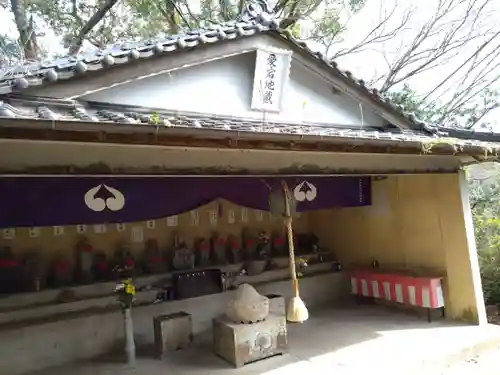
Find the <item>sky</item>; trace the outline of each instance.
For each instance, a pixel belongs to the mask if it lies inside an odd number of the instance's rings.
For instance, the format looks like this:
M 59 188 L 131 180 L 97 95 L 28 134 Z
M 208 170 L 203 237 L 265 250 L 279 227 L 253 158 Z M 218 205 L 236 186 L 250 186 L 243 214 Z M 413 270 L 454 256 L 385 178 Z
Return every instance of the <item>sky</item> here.
M 386 57 L 391 61 L 398 57 L 401 50 L 407 47 L 423 24 L 436 14 L 438 0 L 367 0 L 366 4 L 362 10 L 354 15 L 347 24 L 347 30 L 343 35 L 343 42 L 338 44 L 337 48 L 347 47 L 358 44 L 379 22 L 383 13 L 396 9 L 387 26 L 387 31 L 399 24 L 403 18 L 406 11 L 411 10 L 412 15 L 402 32 L 388 41 L 381 44 L 373 45 L 370 50 L 365 50 L 361 53 L 349 55 L 336 60 L 341 69 L 350 71 L 358 78 L 369 80 L 379 76 L 387 71 Z M 476 42 L 460 48 L 456 57 L 408 81 L 412 88 L 421 93 L 425 93 L 437 86 L 452 72 L 460 66 L 487 39 L 479 37 Z M 499 30 L 498 23 L 500 16 L 500 0 L 492 0 L 483 11 L 481 19 L 481 28 L 473 28 L 473 32 Z M 430 99 L 443 101 L 451 97 L 456 91 L 457 80 L 449 79 Z M 485 118 L 496 131 L 500 131 L 500 110 L 497 109 Z M 466 8 L 462 7 L 449 17 L 461 21 Z M 499 67 L 492 73 L 493 78 L 500 76 L 500 58 L 492 66 L 498 63 Z M 465 67 L 458 72 L 457 78 L 467 77 Z M 444 34 L 438 33 L 437 37 L 429 40 L 429 45 L 436 42 Z M 488 53 L 496 49 L 486 49 L 482 52 Z
M 402 0 L 367 0 L 365 7 L 353 16 L 343 15 L 345 19 L 349 18 L 346 32 L 342 34 L 343 41 L 335 46 L 337 48 L 348 47 L 362 40 L 366 35 L 379 21 L 382 13 L 392 10 L 397 1 L 396 10 L 387 26 L 388 29 L 398 24 L 404 15 L 404 11 L 411 9 L 412 17 L 406 25 L 405 30 L 387 42 L 375 45 L 369 50 L 365 50 L 361 53 L 340 58 L 337 62 L 342 69 L 351 71 L 358 78 L 362 78 L 368 81 L 387 71 L 387 64 L 383 54 L 391 60 L 398 56 L 398 51 L 403 48 L 412 40 L 420 26 L 436 12 L 436 4 L 439 0 L 404 0 L 404 6 L 401 6 Z M 458 57 L 427 72 L 410 81 L 411 86 L 418 91 L 424 93 L 430 90 L 451 71 L 459 65 L 479 45 L 475 44 L 460 50 Z M 17 31 L 10 12 L 0 8 L 0 33 L 12 35 L 16 35 Z M 64 52 L 57 37 L 47 28 L 42 42 L 46 50 L 51 54 Z M 495 24 L 500 17 L 500 1 L 492 1 L 490 16 L 484 19 L 484 28 Z M 441 98 L 452 95 L 454 91 L 451 87 L 443 87 L 443 91 L 436 94 Z M 321 50 L 322 46 L 313 44 L 309 45 L 314 49 Z M 497 116 L 490 116 L 490 119 L 494 121 Z M 307 29 L 309 25 L 305 24 L 303 28 Z M 500 121 L 496 126 L 500 129 Z M 500 75 L 500 69 L 496 75 Z M 196 8 L 195 3 L 192 8 Z
M 412 16 L 406 25 L 405 30 L 387 42 L 373 46 L 372 50 L 366 50 L 360 55 L 355 54 L 341 58 L 338 62 L 341 68 L 347 69 L 360 76 L 369 78 L 385 71 L 387 66 L 382 51 L 392 57 L 396 56 L 399 48 L 407 46 L 421 26 L 425 22 L 435 13 L 437 0 L 404 0 L 405 7 L 397 6 L 389 27 L 397 25 L 403 17 L 406 10 L 412 9 Z M 366 6 L 349 21 L 347 32 L 343 36 L 345 41 L 339 44 L 339 47 L 347 47 L 360 41 L 378 22 L 381 9 L 389 12 L 397 1 L 400 5 L 402 0 L 368 0 Z M 444 76 L 463 59 L 458 58 L 434 69 L 428 73 L 411 82 L 412 87 L 424 92 L 438 80 Z M 484 20 L 493 27 L 500 17 L 500 12 L 495 9 L 491 16 Z M 460 56 L 467 56 L 477 48 L 476 44 L 460 50 Z M 457 16 L 463 12 L 457 12 Z

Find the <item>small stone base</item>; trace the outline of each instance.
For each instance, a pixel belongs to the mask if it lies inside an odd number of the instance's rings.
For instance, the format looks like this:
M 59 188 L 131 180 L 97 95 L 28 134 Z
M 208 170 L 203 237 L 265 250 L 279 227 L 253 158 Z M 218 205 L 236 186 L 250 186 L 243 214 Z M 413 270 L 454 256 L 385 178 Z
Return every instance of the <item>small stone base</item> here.
M 270 314 L 264 321 L 252 324 L 240 324 L 234 323 L 224 317 L 213 319 L 213 344 L 215 353 L 232 364 L 236 367 L 240 367 L 246 364 L 262 359 L 285 353 L 287 350 L 287 336 L 286 321 L 285 317 L 273 314 Z
M 169 352 L 186 348 L 193 341 L 192 326 L 192 320 L 191 315 L 185 312 L 172 313 L 174 314 L 163 315 L 155 317 L 153 321 L 154 327 L 154 335 L 156 352 L 159 357 L 162 357 Z
M 274 314 L 280 316 L 285 316 L 286 314 L 285 298 L 283 296 L 275 294 L 270 294 L 265 296 L 269 299 L 269 313 Z

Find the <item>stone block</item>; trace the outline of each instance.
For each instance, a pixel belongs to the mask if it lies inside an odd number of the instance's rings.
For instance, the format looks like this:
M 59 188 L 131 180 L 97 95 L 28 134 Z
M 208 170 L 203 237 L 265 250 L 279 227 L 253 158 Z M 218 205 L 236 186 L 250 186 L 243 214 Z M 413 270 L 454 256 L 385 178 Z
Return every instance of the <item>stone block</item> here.
M 269 314 L 266 320 L 251 324 L 240 324 L 231 322 L 227 317 L 221 317 L 213 320 L 213 347 L 215 354 L 228 361 L 236 367 L 240 367 L 246 364 L 262 359 L 285 353 L 287 350 L 287 334 L 286 319 L 284 315 Z
M 186 348 L 193 341 L 192 324 L 192 319 L 191 315 L 185 312 L 176 312 L 176 313 L 158 316 L 153 319 L 155 348 L 158 356 L 162 357 L 169 352 Z
M 286 310 L 285 299 L 282 295 L 274 294 L 269 294 L 265 296 L 269 299 L 269 313 L 274 314 L 280 316 L 285 316 L 286 314 Z

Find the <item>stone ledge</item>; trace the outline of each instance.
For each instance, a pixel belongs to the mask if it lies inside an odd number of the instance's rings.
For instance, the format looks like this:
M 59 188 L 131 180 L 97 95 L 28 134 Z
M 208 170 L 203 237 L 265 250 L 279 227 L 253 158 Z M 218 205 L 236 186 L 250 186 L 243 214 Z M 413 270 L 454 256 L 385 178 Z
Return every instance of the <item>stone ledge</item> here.
M 78 299 L 78 301 L 103 298 L 112 296 L 112 291 L 118 280 L 115 280 L 84 285 L 76 285 L 63 288 L 43 290 L 39 292 L 34 292 L 22 293 L 11 295 L 0 295 L 0 313 L 15 310 L 27 309 L 36 307 L 39 308 L 53 303 L 61 291 L 71 289 L 75 294 Z M 169 280 L 173 274 L 182 271 L 172 271 L 168 273 L 139 276 L 134 278 L 136 284 L 140 286 L 153 284 L 161 280 Z M 240 263 L 223 265 L 216 265 L 194 269 L 193 271 L 211 268 L 219 268 L 223 272 L 238 272 L 242 267 L 244 263 Z M 281 267 L 286 268 L 288 265 L 288 257 L 275 257 L 271 259 Z M 310 254 L 308 255 L 300 255 L 307 258 L 317 254 Z M 329 252 L 321 252 L 324 255 Z
M 80 299 L 74 302 L 60 303 L 54 303 L 39 305 L 25 306 L 19 309 L 10 309 L 7 311 L 0 311 L 0 329 L 7 324 L 19 322 L 28 322 L 34 319 L 39 320 L 53 317 L 53 316 L 84 313 L 91 309 L 112 310 L 118 308 L 116 298 L 113 294 L 109 294 L 98 297 Z M 272 270 L 254 276 L 249 276 L 245 275 L 237 277 L 237 284 L 246 283 L 254 284 L 256 283 L 269 282 L 286 278 L 289 272 L 287 268 L 282 269 Z M 151 304 L 156 298 L 158 291 L 156 290 L 137 292 L 136 301 L 138 305 L 143 305 Z M 311 273 L 329 271 L 331 268 L 331 263 L 320 263 L 312 265 L 304 272 L 306 275 Z M 139 278 L 134 282 L 139 286 L 144 285 L 148 281 L 151 283 L 160 279 L 165 279 L 167 275 L 156 275 Z M 111 291 L 117 282 L 99 284 L 95 286 L 100 288 L 109 287 Z M 94 287 L 94 285 L 90 285 L 74 288 L 79 291 Z M 230 265 L 225 267 L 225 271 L 239 266 L 235 265 Z M 59 293 L 61 290 L 51 291 L 46 292 Z M 17 296 L 7 297 L 13 300 Z M 23 298 L 26 295 L 18 295 Z M 28 293 L 31 295 L 37 293 Z

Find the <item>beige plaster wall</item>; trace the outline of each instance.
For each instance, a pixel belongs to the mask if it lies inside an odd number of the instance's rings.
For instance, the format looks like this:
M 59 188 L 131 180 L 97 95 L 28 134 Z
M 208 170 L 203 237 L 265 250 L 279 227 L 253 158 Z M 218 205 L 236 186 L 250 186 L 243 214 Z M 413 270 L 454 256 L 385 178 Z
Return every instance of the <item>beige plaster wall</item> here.
M 247 208 L 247 222 L 242 219 L 242 207 L 226 201 L 220 201 L 222 216 L 218 217 L 216 226 L 210 223 L 210 215 L 213 210 L 218 211 L 219 202 L 213 202 L 198 209 L 199 225 L 192 225 L 190 212 L 178 215 L 178 225 L 174 227 L 168 227 L 166 218 L 155 220 L 153 229 L 148 229 L 147 222 L 125 223 L 125 231 L 118 231 L 116 224 L 105 224 L 106 233 L 102 234 L 96 233 L 93 225 L 87 225 L 85 235 L 90 241 L 95 250 L 101 250 L 111 257 L 121 241 L 126 242 L 137 256 L 144 250 L 144 243 L 147 239 L 154 238 L 158 240 L 161 250 L 170 249 L 175 231 L 179 233 L 181 237 L 191 244 L 199 237 L 209 238 L 215 231 L 225 236 L 229 234 L 240 235 L 243 228 L 248 227 L 256 230 L 277 231 L 283 230 L 282 221 L 273 217 L 267 212 L 261 212 Z M 75 254 L 74 250 L 79 237 L 76 226 L 63 227 L 64 234 L 55 236 L 55 227 L 41 227 L 39 236 L 32 238 L 29 234 L 29 228 L 15 228 L 15 237 L 9 240 L 1 236 L 0 241 L 0 246 L 10 246 L 16 256 L 22 257 L 24 253 L 33 250 L 43 254 L 45 259 L 50 260 L 59 252 L 64 253 L 72 262 Z M 299 232 L 308 232 L 308 214 L 303 214 L 294 219 L 294 228 Z M 138 227 L 143 228 L 143 242 L 133 242 L 132 229 Z M 235 223 L 229 223 L 230 211 L 234 212 Z
M 454 319 L 477 321 L 478 308 L 477 297 L 477 282 L 474 278 L 473 263 L 470 256 L 458 174 L 394 176 L 373 183 L 373 206 L 320 211 L 311 214 L 310 223 L 322 240 L 336 253 L 338 258 L 348 266 L 354 267 L 362 265 L 370 266 L 371 262 L 376 259 L 382 268 L 393 270 L 410 270 L 423 274 L 440 275 L 445 276 L 445 299 L 447 316 Z M 472 256 L 476 257 L 474 247 Z

